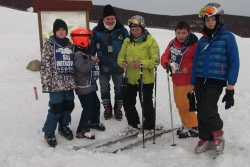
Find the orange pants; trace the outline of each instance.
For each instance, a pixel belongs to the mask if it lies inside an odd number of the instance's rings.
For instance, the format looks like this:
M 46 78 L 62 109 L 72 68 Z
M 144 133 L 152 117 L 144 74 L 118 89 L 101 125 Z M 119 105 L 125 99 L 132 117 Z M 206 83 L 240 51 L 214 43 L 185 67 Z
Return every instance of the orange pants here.
M 187 93 L 188 93 L 190 89 L 190 85 L 180 86 L 173 85 L 174 101 L 175 99 L 176 106 L 178 110 L 181 121 L 183 126 L 185 126 L 188 128 L 194 127 L 198 127 L 197 115 L 196 112 L 189 112 L 189 102 L 187 97 Z

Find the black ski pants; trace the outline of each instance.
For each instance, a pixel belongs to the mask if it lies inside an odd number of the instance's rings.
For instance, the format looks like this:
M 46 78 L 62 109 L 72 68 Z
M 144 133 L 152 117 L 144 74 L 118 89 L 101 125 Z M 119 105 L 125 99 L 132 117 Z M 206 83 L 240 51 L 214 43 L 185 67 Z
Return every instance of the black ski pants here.
M 153 94 L 154 83 L 150 84 L 143 84 L 143 104 L 141 101 L 141 89 L 140 85 L 137 85 L 127 84 L 127 88 L 126 93 L 123 94 L 123 105 L 125 113 L 126 119 L 127 117 L 128 125 L 134 126 L 132 127 L 137 128 L 137 125 L 140 124 L 140 121 L 138 113 L 136 107 L 136 102 L 137 92 L 139 92 L 139 97 L 142 109 L 145 109 L 141 112 L 144 112 L 144 124 L 143 122 L 144 129 L 148 129 L 149 130 L 154 129 L 155 123 L 155 110 L 153 106 L 153 102 L 152 98 Z
M 217 131 L 222 129 L 223 127 L 223 122 L 218 112 L 218 106 L 217 104 L 221 94 L 223 90 L 223 86 L 211 85 L 196 84 L 195 87 L 195 91 L 197 103 L 197 112 L 198 122 L 199 138 L 202 140 L 210 141 L 214 139 L 211 133 L 213 131 Z

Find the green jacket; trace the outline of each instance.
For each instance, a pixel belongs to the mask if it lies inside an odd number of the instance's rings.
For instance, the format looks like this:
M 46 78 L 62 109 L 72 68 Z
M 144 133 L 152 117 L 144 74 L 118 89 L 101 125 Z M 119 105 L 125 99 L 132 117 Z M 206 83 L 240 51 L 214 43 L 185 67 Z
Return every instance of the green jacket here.
M 155 63 L 156 61 L 158 66 L 159 62 L 159 47 L 155 39 L 149 34 L 148 34 L 144 41 L 139 43 L 140 42 L 131 42 L 130 38 L 126 38 L 123 43 L 122 47 L 118 55 L 118 61 L 117 61 L 119 66 L 122 67 L 122 64 L 124 60 L 128 63 L 128 67 L 126 71 L 126 78 L 128 78 L 128 83 L 134 85 L 139 84 L 138 80 L 140 79 L 140 69 L 131 69 L 129 65 L 131 65 L 132 64 L 134 60 L 138 60 L 143 63 L 143 83 L 146 84 L 154 83 L 154 71 Z

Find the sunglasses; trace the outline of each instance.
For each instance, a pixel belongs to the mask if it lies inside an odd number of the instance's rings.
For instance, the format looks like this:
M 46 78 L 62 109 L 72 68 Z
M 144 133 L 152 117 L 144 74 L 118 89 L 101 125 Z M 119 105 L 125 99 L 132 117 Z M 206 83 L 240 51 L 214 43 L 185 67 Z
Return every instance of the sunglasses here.
M 211 6 L 207 6 L 203 8 L 202 8 L 199 13 L 199 17 L 202 18 L 206 17 L 204 16 L 207 15 L 208 17 L 216 15 L 218 13 L 223 10 L 221 7 L 217 8 Z

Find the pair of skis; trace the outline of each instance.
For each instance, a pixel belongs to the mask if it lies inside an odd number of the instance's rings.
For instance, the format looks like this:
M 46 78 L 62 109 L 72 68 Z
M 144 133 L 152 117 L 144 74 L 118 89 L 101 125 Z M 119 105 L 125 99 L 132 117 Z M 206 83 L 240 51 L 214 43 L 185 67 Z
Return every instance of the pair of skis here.
M 74 146 L 73 149 L 75 150 L 84 149 L 89 150 L 106 146 L 111 146 L 105 148 L 100 151 L 101 152 L 111 153 L 115 153 L 120 150 L 124 150 L 134 146 L 140 143 L 144 140 L 152 139 L 155 136 L 159 136 L 165 133 L 167 133 L 172 132 L 172 128 L 170 129 L 165 129 L 155 130 L 155 135 L 154 133 L 146 135 L 144 137 L 137 137 L 138 133 L 129 134 L 125 136 L 115 136 L 108 139 L 103 140 L 93 143 L 83 146 Z M 112 146 L 110 145 L 117 143 L 126 139 L 129 139 L 133 137 L 137 136 L 135 137 L 137 138 L 133 138 L 131 141 L 118 144 L 119 145 Z M 177 129 L 177 127 L 173 129 Z

